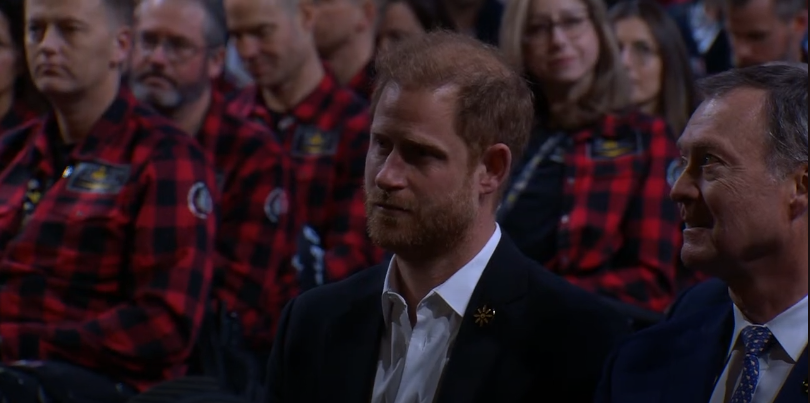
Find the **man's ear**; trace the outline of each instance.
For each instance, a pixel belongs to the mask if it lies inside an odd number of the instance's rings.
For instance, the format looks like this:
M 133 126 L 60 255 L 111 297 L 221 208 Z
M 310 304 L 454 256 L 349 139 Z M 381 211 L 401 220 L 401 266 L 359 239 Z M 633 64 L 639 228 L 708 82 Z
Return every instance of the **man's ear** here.
M 298 16 L 301 26 L 305 32 L 312 32 L 314 28 L 315 20 L 317 11 L 315 6 L 311 0 L 300 0 L 298 6 Z
M 226 51 L 225 46 L 221 46 L 214 49 L 209 52 L 209 56 L 207 61 L 208 65 L 208 74 L 211 79 L 216 79 L 222 75 L 225 69 L 225 65 Z
M 128 67 L 129 62 L 132 50 L 132 37 L 133 33 L 131 27 L 127 25 L 123 25 L 117 28 L 115 36 L 114 50 L 112 63 L 116 66 L 121 66 Z
M 498 143 L 487 148 L 483 153 L 481 157 L 481 164 L 484 168 L 480 173 L 478 180 L 478 185 L 482 194 L 488 194 L 497 192 L 501 187 L 504 182 L 508 181 L 511 171 L 512 156 L 509 147 L 502 143 Z
M 807 31 L 808 27 L 808 10 L 804 9 L 798 13 L 793 17 L 792 26 L 793 30 L 795 34 L 799 35 L 799 37 L 803 38 Z
M 363 31 L 368 30 L 376 30 L 377 22 L 379 15 L 380 11 L 378 5 L 378 0 L 363 0 L 361 4 L 361 9 L 362 15 L 361 24 L 358 25 L 358 28 Z
M 790 207 L 791 218 L 796 218 L 807 213 L 808 207 L 808 165 L 804 164 L 802 168 L 795 171 L 792 175 L 792 191 Z

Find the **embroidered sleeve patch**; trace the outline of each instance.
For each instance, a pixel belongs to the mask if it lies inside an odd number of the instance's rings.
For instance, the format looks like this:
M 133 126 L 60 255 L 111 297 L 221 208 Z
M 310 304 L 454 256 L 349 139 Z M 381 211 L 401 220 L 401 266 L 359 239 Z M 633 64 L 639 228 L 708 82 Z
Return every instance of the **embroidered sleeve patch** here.
M 126 183 L 129 177 L 130 171 L 129 166 L 121 166 L 91 162 L 80 162 L 69 174 L 66 186 L 68 190 L 79 192 L 86 192 L 104 194 L 114 194 L 119 193 Z
M 293 138 L 292 147 L 292 154 L 298 156 L 320 156 L 333 155 L 337 152 L 339 136 L 335 132 L 329 131 L 324 131 L 312 125 L 301 125 L 296 130 Z
M 272 222 L 277 224 L 280 219 L 280 217 L 287 213 L 289 206 L 287 195 L 284 189 L 276 188 L 270 192 L 265 200 L 264 211 L 267 217 Z
M 212 212 L 214 207 L 213 204 L 213 200 L 211 195 L 205 184 L 201 182 L 196 182 L 190 189 L 187 198 L 188 207 L 192 214 L 201 219 L 206 219 Z

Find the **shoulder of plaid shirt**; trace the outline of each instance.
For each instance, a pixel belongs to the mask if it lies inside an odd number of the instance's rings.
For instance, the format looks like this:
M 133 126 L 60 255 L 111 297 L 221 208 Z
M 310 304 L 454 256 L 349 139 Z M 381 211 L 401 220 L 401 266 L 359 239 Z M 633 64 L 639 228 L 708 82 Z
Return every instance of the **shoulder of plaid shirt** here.
M 329 131 L 341 126 L 336 167 L 337 178 L 332 195 L 334 218 L 319 235 L 326 253 L 324 259 L 328 281 L 332 282 L 340 280 L 362 269 L 378 264 L 384 257 L 382 250 L 373 245 L 366 233 L 366 219 L 363 187 L 365 171 L 365 160 L 369 142 L 370 118 L 368 107 L 353 91 L 337 85 L 334 78 L 327 69 L 327 73 L 317 91 L 327 92 L 308 97 L 314 101 L 306 106 L 318 111 L 322 115 L 317 124 L 329 123 L 330 127 L 318 127 L 322 130 Z M 228 99 L 228 110 L 236 115 L 250 119 L 264 115 L 261 110 L 266 108 L 258 102 L 259 97 L 256 85 L 251 85 Z M 322 209 L 324 206 L 306 206 L 311 209 Z
M 298 291 L 296 273 L 291 264 L 296 236 L 294 222 L 289 212 L 289 195 L 295 192 L 295 184 L 286 173 L 292 172 L 292 162 L 269 129 L 257 123 L 246 120 L 226 111 L 222 92 L 214 91 L 208 113 L 196 138 L 217 167 L 222 196 L 220 221 L 216 239 L 216 274 L 223 277 L 215 283 L 215 294 L 219 300 L 224 301 L 229 311 L 238 314 L 247 343 L 253 350 L 268 351 L 272 342 L 277 320 L 285 304 L 296 295 Z
M 78 144 L 70 157 L 76 162 L 100 163 L 129 168 L 129 176 L 116 194 L 98 194 L 68 190 L 62 178 L 40 199 L 38 207 L 22 229 L 0 226 L 0 360 L 62 360 L 100 372 L 141 391 L 157 383 L 183 375 L 204 316 L 213 274 L 213 245 L 219 196 L 213 167 L 194 140 L 149 109 L 138 104 L 129 92 L 123 89 L 84 141 Z M 0 206 L 20 205 L 30 168 L 22 163 L 37 147 L 48 148 L 44 129 L 53 116 L 27 125 L 3 138 L 0 147 Z M 210 213 L 204 214 L 193 206 L 194 191 L 208 188 Z M 2 215 L 20 214 L 16 207 L 0 212 L 0 222 L 12 222 Z
M 657 312 L 663 312 L 675 295 L 675 273 L 681 242 L 681 220 L 677 206 L 669 197 L 668 173 L 680 157 L 674 138 L 664 120 L 635 112 L 605 116 L 597 127 L 574 134 L 576 154 L 565 163 L 573 165 L 577 180 L 582 181 L 582 175 L 590 178 L 575 187 L 566 186 L 565 195 L 572 196 L 568 222 L 562 228 L 570 240 L 568 248 L 562 248 L 548 267 L 564 276 L 571 282 L 590 291 Z M 618 139 L 629 134 L 637 135 L 640 149 L 629 155 L 595 161 L 587 154 L 587 144 L 597 136 L 606 139 Z M 568 258 L 568 264 L 563 264 L 563 258 Z

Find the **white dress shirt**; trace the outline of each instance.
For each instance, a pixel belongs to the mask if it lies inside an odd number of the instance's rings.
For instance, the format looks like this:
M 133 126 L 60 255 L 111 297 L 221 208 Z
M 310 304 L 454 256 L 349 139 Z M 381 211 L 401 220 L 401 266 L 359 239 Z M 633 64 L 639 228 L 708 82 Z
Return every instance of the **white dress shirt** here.
M 807 345 L 808 339 L 808 299 L 806 295 L 803 299 L 764 325 L 771 330 L 776 342 L 759 357 L 759 379 L 751 403 L 771 403 L 775 400 L 788 376 Z M 726 367 L 717 381 L 710 403 L 729 403 L 734 391 L 740 380 L 743 368 L 744 348 L 739 334 L 745 327 L 754 325 L 744 315 L 735 304 L 733 308 L 735 326 Z
M 387 272 L 382 293 L 382 309 L 386 330 L 382 339 L 371 403 L 432 403 L 447 360 L 471 296 L 501 237 L 501 232 L 498 225 L 487 243 L 475 257 L 446 281 L 429 292 L 420 302 L 416 311 L 416 322 L 412 329 L 408 314 L 408 308 L 404 298 L 398 293 L 395 279 L 396 259 L 392 259 Z

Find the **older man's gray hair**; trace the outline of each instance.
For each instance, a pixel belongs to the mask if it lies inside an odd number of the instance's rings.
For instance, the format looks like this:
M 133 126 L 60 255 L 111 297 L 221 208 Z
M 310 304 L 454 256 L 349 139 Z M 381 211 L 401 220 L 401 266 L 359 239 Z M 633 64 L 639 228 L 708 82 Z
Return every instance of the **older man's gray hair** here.
M 698 82 L 698 86 L 705 100 L 723 97 L 734 90 L 742 88 L 751 88 L 765 91 L 767 95 L 764 105 L 770 149 L 768 162 L 776 175 L 783 176 L 800 166 L 808 163 L 808 64 L 777 62 L 732 70 L 706 78 Z

